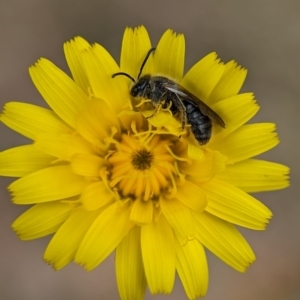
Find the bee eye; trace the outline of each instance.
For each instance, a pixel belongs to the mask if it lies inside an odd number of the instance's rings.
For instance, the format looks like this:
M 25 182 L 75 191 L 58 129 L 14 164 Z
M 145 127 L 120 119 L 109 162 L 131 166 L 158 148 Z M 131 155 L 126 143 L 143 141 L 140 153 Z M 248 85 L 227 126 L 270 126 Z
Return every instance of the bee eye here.
M 131 91 L 131 95 L 135 97 L 139 94 L 140 88 L 140 86 L 134 86 Z
M 140 80 L 132 87 L 131 92 L 130 92 L 133 97 L 138 97 L 143 96 L 144 93 L 147 86 L 147 80 L 142 80 L 142 79 Z

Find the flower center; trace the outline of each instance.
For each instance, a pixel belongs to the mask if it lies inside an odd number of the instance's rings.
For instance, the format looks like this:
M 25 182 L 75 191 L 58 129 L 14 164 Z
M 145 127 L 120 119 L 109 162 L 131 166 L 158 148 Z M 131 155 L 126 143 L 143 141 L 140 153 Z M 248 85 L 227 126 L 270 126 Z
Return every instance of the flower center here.
M 120 194 L 121 198 L 126 198 L 130 197 L 134 199 L 139 198 L 145 200 L 157 199 L 161 193 L 172 193 L 176 188 L 176 180 L 180 177 L 178 169 L 176 157 L 172 151 L 173 142 L 170 140 L 149 132 L 144 132 L 140 134 L 136 133 L 123 135 L 120 140 L 116 142 L 116 149 L 108 159 L 109 167 L 109 172 L 110 186 L 116 190 Z
M 149 151 L 145 149 L 140 149 L 142 150 L 139 150 L 132 155 L 132 160 L 131 162 L 134 168 L 138 170 L 144 170 L 149 169 L 154 158 L 152 153 Z

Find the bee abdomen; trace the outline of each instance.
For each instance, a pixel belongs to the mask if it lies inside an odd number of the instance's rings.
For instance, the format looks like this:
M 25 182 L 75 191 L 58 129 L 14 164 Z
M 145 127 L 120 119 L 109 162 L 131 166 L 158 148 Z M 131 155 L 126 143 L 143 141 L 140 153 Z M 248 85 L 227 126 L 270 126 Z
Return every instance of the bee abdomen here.
M 210 139 L 212 130 L 212 124 L 210 118 L 201 113 L 200 109 L 197 107 L 189 103 L 185 104 L 188 122 L 191 126 L 191 129 L 197 141 L 202 145 L 206 144 Z

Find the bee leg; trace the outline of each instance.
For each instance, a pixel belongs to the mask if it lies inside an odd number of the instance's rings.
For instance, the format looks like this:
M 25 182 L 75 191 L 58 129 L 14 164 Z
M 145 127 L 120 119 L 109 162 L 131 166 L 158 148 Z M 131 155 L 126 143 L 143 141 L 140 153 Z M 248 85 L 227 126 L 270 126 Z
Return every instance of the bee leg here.
M 181 111 L 182 119 L 182 130 L 183 132 L 187 123 L 187 117 L 185 109 L 184 111 Z
M 181 117 L 181 132 L 184 132 L 185 127 L 187 123 L 187 117 L 186 113 L 185 108 L 183 109 L 180 107 L 179 109 Z M 180 133 L 179 138 L 180 139 L 182 135 Z

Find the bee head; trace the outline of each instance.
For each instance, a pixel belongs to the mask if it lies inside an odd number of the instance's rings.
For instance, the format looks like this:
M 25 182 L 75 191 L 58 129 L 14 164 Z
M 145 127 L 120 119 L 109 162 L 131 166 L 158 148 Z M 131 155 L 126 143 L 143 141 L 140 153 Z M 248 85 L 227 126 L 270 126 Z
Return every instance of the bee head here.
M 136 97 L 140 97 L 149 98 L 149 96 L 151 92 L 151 76 L 149 75 L 145 75 L 141 77 L 142 72 L 145 65 L 151 53 L 155 51 L 155 48 L 151 48 L 148 52 L 141 66 L 137 79 L 137 81 L 131 76 L 127 73 L 123 72 L 114 73 L 111 78 L 113 78 L 117 76 L 122 75 L 127 77 L 134 82 L 134 84 L 130 91 L 131 96 L 135 98 Z
M 145 97 L 145 96 L 147 93 L 148 87 L 149 89 L 151 77 L 148 75 L 146 75 L 142 77 L 138 79 L 138 80 L 133 86 L 131 89 L 130 93 L 132 97 L 137 98 L 141 97 Z

